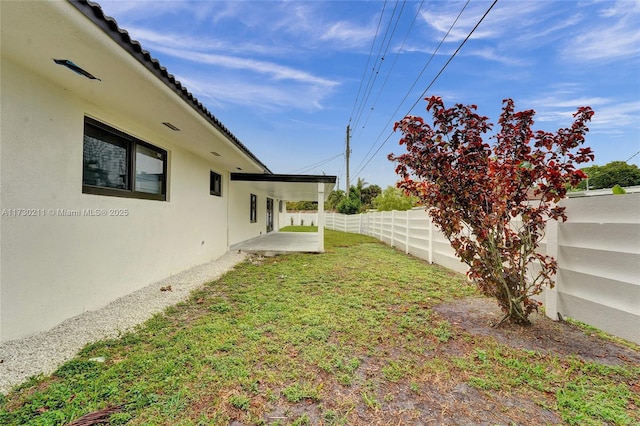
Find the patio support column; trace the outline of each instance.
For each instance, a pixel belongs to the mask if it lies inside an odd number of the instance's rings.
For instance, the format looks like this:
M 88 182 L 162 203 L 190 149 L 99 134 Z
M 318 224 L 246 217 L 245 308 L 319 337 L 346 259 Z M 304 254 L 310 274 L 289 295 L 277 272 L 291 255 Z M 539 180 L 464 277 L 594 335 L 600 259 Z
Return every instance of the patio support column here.
M 322 253 L 324 252 L 324 224 L 325 220 L 324 215 L 324 183 L 318 181 L 318 224 L 317 222 L 318 230 L 318 251 Z

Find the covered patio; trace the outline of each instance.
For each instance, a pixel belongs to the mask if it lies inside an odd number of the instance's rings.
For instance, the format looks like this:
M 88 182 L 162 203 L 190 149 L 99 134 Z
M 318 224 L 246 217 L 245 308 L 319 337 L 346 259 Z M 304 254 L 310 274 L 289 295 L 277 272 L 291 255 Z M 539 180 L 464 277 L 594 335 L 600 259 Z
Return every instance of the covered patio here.
M 252 239 L 233 244 L 230 249 L 253 253 L 272 254 L 294 252 L 324 252 L 324 203 L 335 186 L 337 176 L 317 175 L 261 174 L 244 173 L 231 173 L 231 185 L 242 185 L 261 190 L 276 199 L 291 201 L 318 201 L 318 232 L 278 232 L 279 226 L 273 231 Z

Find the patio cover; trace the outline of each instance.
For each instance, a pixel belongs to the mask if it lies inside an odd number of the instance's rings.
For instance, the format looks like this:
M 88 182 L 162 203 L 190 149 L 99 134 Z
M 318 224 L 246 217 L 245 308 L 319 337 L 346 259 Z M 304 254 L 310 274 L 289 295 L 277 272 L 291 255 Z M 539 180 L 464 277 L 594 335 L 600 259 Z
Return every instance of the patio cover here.
M 271 197 L 287 201 L 318 201 L 318 252 L 324 252 L 324 203 L 333 189 L 337 180 L 337 176 L 317 175 L 266 174 L 240 173 L 231 173 L 231 181 L 233 185 L 239 184 L 246 185 L 257 190 L 263 191 Z
M 265 192 L 274 198 L 289 201 L 315 201 L 319 200 L 319 190 L 322 185 L 323 201 L 327 201 L 326 200 L 333 189 L 337 180 L 337 176 L 319 175 L 268 174 L 260 173 L 231 173 L 231 182 L 243 182 L 251 187 Z

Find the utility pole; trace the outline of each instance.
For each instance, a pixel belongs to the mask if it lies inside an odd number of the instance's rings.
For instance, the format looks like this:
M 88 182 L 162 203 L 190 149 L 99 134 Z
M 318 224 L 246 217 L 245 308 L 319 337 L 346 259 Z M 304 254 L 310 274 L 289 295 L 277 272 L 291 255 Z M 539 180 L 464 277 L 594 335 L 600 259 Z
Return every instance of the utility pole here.
M 347 125 L 346 134 L 346 187 L 346 191 L 345 191 L 348 198 L 350 188 L 349 165 L 350 159 L 350 127 L 351 126 Z

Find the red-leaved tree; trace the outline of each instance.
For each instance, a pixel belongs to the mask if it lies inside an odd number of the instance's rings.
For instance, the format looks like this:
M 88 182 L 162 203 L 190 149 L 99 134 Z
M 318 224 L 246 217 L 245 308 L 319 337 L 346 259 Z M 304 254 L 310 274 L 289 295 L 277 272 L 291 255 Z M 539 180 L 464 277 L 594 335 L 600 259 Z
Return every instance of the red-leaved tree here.
M 433 125 L 428 124 L 420 117 L 408 116 L 395 124 L 394 129 L 402 132 L 400 143 L 406 146 L 407 153 L 397 156 L 390 154 L 389 159 L 398 163 L 396 171 L 401 177 L 398 186 L 422 201 L 434 222 L 449 240 L 456 253 L 469 267 L 468 275 L 486 295 L 496 298 L 505 315 L 499 324 L 506 320 L 521 324 L 529 324 L 529 316 L 540 304 L 531 298 L 546 286 L 553 287 L 557 264 L 556 259 L 536 251 L 544 235 L 546 222 L 551 219 L 566 221 L 565 208 L 555 204 L 566 196 L 567 186 L 574 186 L 587 176 L 575 166 L 595 158 L 590 148 L 581 148 L 588 130 L 586 125 L 594 113 L 590 107 L 580 107 L 574 115 L 574 122 L 570 128 L 559 129 L 556 133 L 532 130 L 534 110 L 514 112 L 514 102 L 510 99 L 504 100 L 497 133 L 489 138 L 487 134 L 493 127 L 488 118 L 477 114 L 475 105 L 466 106 L 459 104 L 447 109 L 440 97 L 429 97 L 427 109 L 433 116 Z

